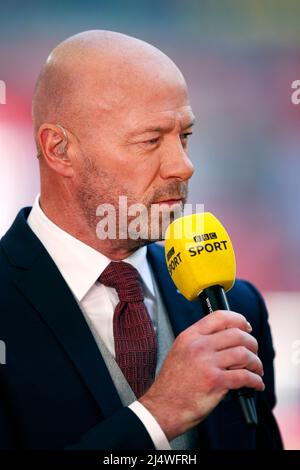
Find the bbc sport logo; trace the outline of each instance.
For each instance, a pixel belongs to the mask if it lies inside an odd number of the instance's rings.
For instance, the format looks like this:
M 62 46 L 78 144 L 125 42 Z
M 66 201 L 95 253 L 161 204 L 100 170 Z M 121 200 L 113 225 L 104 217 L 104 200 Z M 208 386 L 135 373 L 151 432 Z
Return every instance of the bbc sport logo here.
M 2 80 L 0 80 L 0 105 L 2 104 L 6 104 L 6 85 L 4 81 Z

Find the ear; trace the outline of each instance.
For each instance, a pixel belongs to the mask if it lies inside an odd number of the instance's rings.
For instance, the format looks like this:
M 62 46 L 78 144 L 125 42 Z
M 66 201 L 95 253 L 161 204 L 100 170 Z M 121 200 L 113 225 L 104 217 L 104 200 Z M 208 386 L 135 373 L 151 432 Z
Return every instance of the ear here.
M 58 173 L 69 178 L 73 175 L 72 154 L 72 144 L 70 136 L 71 136 L 60 124 L 43 123 L 40 127 L 37 134 L 37 138 L 40 150 L 41 156 L 49 167 Z

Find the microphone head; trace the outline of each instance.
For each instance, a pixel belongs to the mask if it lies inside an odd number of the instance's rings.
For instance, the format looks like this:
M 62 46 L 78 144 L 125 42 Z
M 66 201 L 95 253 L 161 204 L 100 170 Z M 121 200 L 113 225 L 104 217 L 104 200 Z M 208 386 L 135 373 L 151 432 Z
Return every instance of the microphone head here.
M 207 288 L 216 285 L 221 285 L 226 292 L 233 287 L 235 281 L 236 271 L 235 257 L 233 247 L 227 232 L 218 219 L 212 213 L 206 212 L 205 213 L 193 214 L 179 218 L 170 224 L 165 233 L 165 252 L 166 260 L 171 278 L 181 293 L 189 300 L 195 300 L 202 291 Z

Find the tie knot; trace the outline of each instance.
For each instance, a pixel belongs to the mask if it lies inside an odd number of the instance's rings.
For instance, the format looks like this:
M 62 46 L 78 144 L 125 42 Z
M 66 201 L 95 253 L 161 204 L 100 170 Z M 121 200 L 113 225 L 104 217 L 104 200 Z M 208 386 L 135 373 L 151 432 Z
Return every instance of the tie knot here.
M 135 302 L 144 300 L 144 295 L 142 286 L 142 282 L 139 274 L 137 270 L 130 264 L 126 262 L 121 261 L 117 262 L 112 261 L 105 269 L 99 277 L 99 281 L 106 286 L 116 288 L 120 301 L 129 302 Z

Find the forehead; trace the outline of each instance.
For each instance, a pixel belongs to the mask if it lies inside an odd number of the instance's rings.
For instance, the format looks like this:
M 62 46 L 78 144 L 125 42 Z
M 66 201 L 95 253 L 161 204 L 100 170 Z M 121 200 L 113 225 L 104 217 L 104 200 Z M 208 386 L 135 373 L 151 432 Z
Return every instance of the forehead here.
M 125 121 L 128 131 L 143 132 L 146 128 L 150 130 L 171 129 L 177 126 L 182 127 L 186 127 L 194 118 L 188 96 L 187 89 L 185 83 L 176 81 L 175 83 L 164 83 L 159 86 L 146 86 L 134 93 L 129 98 L 131 104 L 127 107 L 127 111 Z
M 108 126 L 118 126 L 119 129 L 123 128 L 129 133 L 138 129 L 142 131 L 145 126 L 152 128 L 165 127 L 172 128 L 176 125 L 184 126 L 193 120 L 193 115 L 189 101 L 187 88 L 185 82 L 181 77 L 176 76 L 166 79 L 149 80 L 149 78 L 141 80 L 129 80 L 121 85 L 120 84 L 107 87 L 104 93 L 102 91 L 98 109 L 99 111 L 99 118 Z

